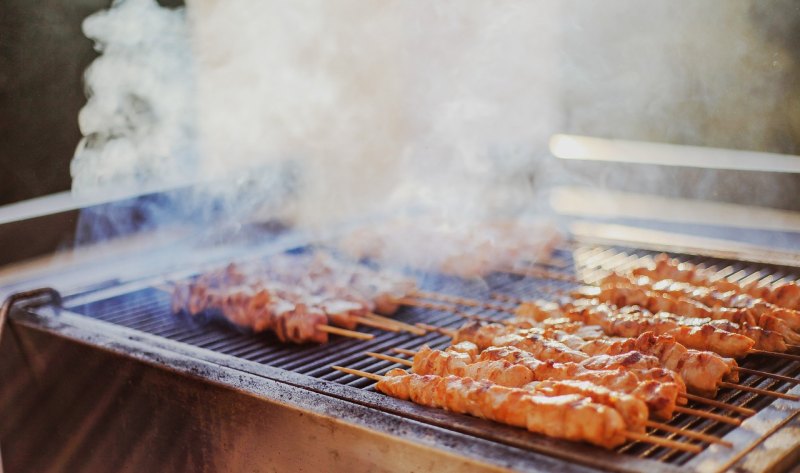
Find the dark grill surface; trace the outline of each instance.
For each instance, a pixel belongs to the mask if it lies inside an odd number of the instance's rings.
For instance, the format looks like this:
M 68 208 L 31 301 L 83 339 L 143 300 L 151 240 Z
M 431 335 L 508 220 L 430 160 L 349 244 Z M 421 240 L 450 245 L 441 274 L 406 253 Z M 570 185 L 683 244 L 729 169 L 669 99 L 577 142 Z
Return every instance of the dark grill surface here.
M 362 341 L 333 336 L 330 343 L 321 346 L 282 344 L 272 335 L 255 335 L 244 332 L 213 316 L 194 318 L 185 314 L 172 314 L 170 307 L 170 294 L 162 288 L 148 287 L 134 291 L 97 299 L 84 295 L 67 301 L 67 308 L 80 314 L 206 349 L 360 389 L 374 390 L 374 381 L 337 372 L 329 366 L 335 364 L 375 373 L 383 373 L 399 365 L 365 356 L 364 352 L 371 351 L 392 354 L 391 348 L 416 349 L 425 343 L 437 349 L 449 345 L 449 338 L 434 332 L 421 336 L 405 333 L 384 332 L 366 327 L 358 330 L 377 335 L 372 341 Z M 422 289 L 499 303 L 490 297 L 491 292 L 522 298 L 554 298 L 578 284 L 553 275 L 576 276 L 590 283 L 608 270 L 622 270 L 642 262 L 655 253 L 642 250 L 577 245 L 555 251 L 550 266 L 538 266 L 507 273 L 495 273 L 481 280 L 466 280 L 448 276 L 414 273 Z M 710 267 L 733 279 L 748 281 L 765 278 L 771 281 L 797 279 L 798 275 L 785 268 L 757 266 L 741 262 L 675 255 L 685 261 Z M 695 455 L 645 443 L 633 442 L 618 448 L 620 453 L 682 465 Z M 397 319 L 411 323 L 421 322 L 442 327 L 457 328 L 466 320 L 450 312 L 406 307 L 399 312 Z M 800 376 L 800 362 L 771 357 L 751 356 L 740 362 L 741 366 L 796 377 Z M 718 436 L 722 436 L 736 427 L 679 413 L 669 425 Z M 721 389 L 716 400 L 759 410 L 771 403 L 773 398 L 731 389 Z M 792 389 L 793 384 L 759 376 L 741 374 L 741 384 L 782 392 Z M 488 318 L 502 319 L 510 315 L 491 310 L 463 307 L 463 312 Z M 727 411 L 689 402 L 690 407 L 728 415 Z M 689 439 L 659 431 L 658 436 L 685 441 Z

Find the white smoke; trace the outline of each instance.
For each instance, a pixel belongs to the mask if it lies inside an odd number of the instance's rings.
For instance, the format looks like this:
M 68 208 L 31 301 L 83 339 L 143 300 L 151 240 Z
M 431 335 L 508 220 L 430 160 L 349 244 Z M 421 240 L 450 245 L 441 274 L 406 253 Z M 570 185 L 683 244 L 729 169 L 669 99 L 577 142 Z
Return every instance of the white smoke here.
M 136 190 L 191 178 L 197 157 L 194 110 L 195 79 L 185 13 L 182 9 L 173 10 L 159 7 L 153 0 L 116 0 L 111 9 L 94 14 L 84 21 L 83 30 L 101 54 L 85 72 L 88 101 L 79 116 L 79 125 L 83 136 L 71 165 L 74 192 L 84 195 L 103 194 L 122 189 Z
M 86 136 L 73 162 L 74 189 L 81 191 L 111 183 L 147 184 L 181 178 L 235 182 L 245 171 L 248 181 L 272 178 L 273 182 L 248 186 L 252 198 L 268 200 L 269 187 L 284 186 L 280 172 L 292 170 L 295 201 L 280 210 L 298 223 L 312 225 L 393 208 L 423 207 L 443 213 L 485 214 L 532 201 L 528 182 L 520 177 L 557 126 L 553 37 L 555 1 L 511 1 L 436 2 L 391 0 L 370 5 L 356 0 L 300 0 L 289 2 L 250 0 L 189 0 L 186 11 L 160 8 L 154 0 L 116 1 L 111 9 L 88 18 L 83 28 L 103 54 L 86 73 L 91 99 L 81 114 L 81 129 Z
M 537 193 L 550 182 L 575 184 L 576 174 L 568 175 L 543 151 L 550 133 L 564 131 L 605 137 L 718 145 L 767 146 L 780 96 L 774 93 L 786 56 L 776 55 L 769 74 L 755 74 L 764 49 L 748 16 L 752 2 L 649 2 L 645 8 L 635 1 L 477 0 L 392 0 L 370 3 L 359 0 L 188 0 L 186 9 L 165 9 L 152 0 L 117 0 L 110 9 L 87 18 L 84 29 L 102 54 L 86 73 L 89 101 L 79 119 L 85 137 L 73 161 L 74 190 L 88 192 L 124 185 L 147 186 L 179 181 L 217 183 L 212 194 L 238 200 L 235 208 L 252 209 L 267 201 L 266 217 L 280 217 L 302 225 L 318 225 L 362 215 L 423 208 L 441 217 L 514 215 L 543 209 L 545 200 Z M 637 181 L 652 194 L 690 186 L 714 197 L 716 177 L 701 181 L 651 170 L 620 173 L 618 167 L 592 168 L 591 175 L 580 177 L 585 182 L 613 187 Z M 275 204 L 274 192 L 293 195 Z

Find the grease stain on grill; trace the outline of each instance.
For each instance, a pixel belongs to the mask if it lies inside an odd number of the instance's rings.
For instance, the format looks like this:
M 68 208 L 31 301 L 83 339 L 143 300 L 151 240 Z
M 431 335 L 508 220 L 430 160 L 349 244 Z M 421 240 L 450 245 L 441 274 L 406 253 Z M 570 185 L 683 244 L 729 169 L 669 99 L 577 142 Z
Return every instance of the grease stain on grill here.
M 425 344 L 437 349 L 449 345 L 449 337 L 434 333 L 418 336 L 404 332 L 383 332 L 375 328 L 359 327 L 360 331 L 375 334 L 374 340 L 364 341 L 335 337 L 325 345 L 282 345 L 273 334 L 253 334 L 232 325 L 212 314 L 196 317 L 171 312 L 170 295 L 154 286 L 123 294 L 67 307 L 76 313 L 235 357 L 367 391 L 374 391 L 375 381 L 342 373 L 329 367 L 335 364 L 380 374 L 400 365 L 366 356 L 367 351 L 390 353 L 392 348 L 416 349 Z M 520 298 L 558 298 L 557 292 L 566 291 L 578 285 L 572 282 L 504 273 L 493 273 L 478 281 L 428 273 L 410 272 L 418 281 L 423 290 L 440 292 L 498 303 L 489 295 L 497 293 Z M 571 276 L 578 275 L 590 282 L 610 271 L 620 271 L 642 262 L 655 254 L 649 251 L 592 246 L 556 251 L 554 256 L 568 263 L 565 267 L 548 269 L 552 272 Z M 744 279 L 757 272 L 760 278 L 787 278 L 787 271 L 766 266 L 748 266 L 741 262 L 671 255 L 693 263 L 715 268 Z M 675 465 L 683 465 L 697 455 L 639 442 L 631 442 L 617 449 L 619 453 L 657 460 Z M 408 323 L 422 322 L 455 329 L 466 320 L 449 312 L 405 307 L 397 315 L 398 320 Z M 680 414 L 669 421 L 670 425 L 721 437 L 733 430 L 734 426 Z M 744 367 L 763 369 L 793 377 L 800 377 L 800 362 L 751 356 L 739 364 Z M 759 411 L 772 403 L 772 399 L 765 396 L 722 388 L 716 399 Z M 742 373 L 741 383 L 786 392 L 792 384 Z M 460 312 L 501 320 L 511 315 L 482 307 L 462 307 Z M 690 407 L 726 414 L 723 410 L 689 402 Z M 690 442 L 682 435 L 659 432 L 662 437 Z M 410 411 L 398 414 L 415 418 Z M 168 365 L 176 360 L 163 360 Z M 301 247 L 292 252 L 303 252 Z

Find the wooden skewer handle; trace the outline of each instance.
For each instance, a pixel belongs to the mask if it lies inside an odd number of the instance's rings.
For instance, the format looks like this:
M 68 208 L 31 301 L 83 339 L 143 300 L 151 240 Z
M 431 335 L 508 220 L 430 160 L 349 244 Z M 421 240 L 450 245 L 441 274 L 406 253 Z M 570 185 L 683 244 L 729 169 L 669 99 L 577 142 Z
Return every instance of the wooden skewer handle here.
M 344 329 L 327 325 L 321 324 L 316 326 L 317 330 L 346 337 L 364 340 L 370 340 L 374 338 L 374 334 L 371 334 Z
M 380 321 L 375 320 L 362 316 L 354 316 L 353 319 L 362 325 L 375 328 L 382 330 L 394 332 L 398 332 L 401 330 L 396 326 L 390 325 Z
M 685 398 L 692 401 L 701 403 L 736 412 L 749 417 L 755 414 L 755 410 L 722 402 L 720 401 L 686 393 L 681 395 L 685 397 Z
M 674 449 L 694 453 L 700 453 L 703 449 L 699 446 L 690 444 L 645 434 L 630 432 L 625 432 L 624 434 L 627 439 L 649 443 Z
M 375 358 L 396 363 L 409 367 L 413 366 L 413 362 L 410 360 L 374 352 L 366 352 L 367 355 Z
M 791 377 L 781 375 L 747 368 L 739 367 L 734 368 L 740 372 L 765 377 L 767 377 L 795 384 L 800 384 L 800 379 L 796 379 Z
M 425 330 L 415 326 L 398 320 L 372 313 L 367 313 L 365 317 L 375 320 L 386 322 L 388 324 L 396 326 L 401 330 L 405 331 L 421 336 L 427 333 Z
M 732 425 L 737 426 L 741 425 L 741 420 L 724 416 L 695 409 L 678 406 L 674 408 L 676 413 L 677 412 L 695 416 L 705 418 Z
M 652 428 L 681 435 L 685 437 L 699 440 L 710 443 L 719 444 L 730 448 L 734 445 L 730 442 L 723 440 L 718 437 L 697 432 L 692 431 L 688 429 L 675 427 L 662 423 L 650 421 L 646 421 L 646 426 Z
M 391 350 L 397 353 L 402 354 L 409 356 L 414 356 L 416 353 L 416 351 L 402 348 L 394 348 Z
M 794 361 L 800 361 L 800 355 L 794 355 L 786 353 L 774 352 L 754 349 L 750 349 L 748 353 L 749 354 L 762 355 L 788 359 Z
M 793 401 L 800 401 L 800 396 L 789 394 L 781 393 L 739 384 L 724 382 L 720 382 L 720 387 L 728 388 L 745 391 L 752 392 L 763 395 L 785 399 Z

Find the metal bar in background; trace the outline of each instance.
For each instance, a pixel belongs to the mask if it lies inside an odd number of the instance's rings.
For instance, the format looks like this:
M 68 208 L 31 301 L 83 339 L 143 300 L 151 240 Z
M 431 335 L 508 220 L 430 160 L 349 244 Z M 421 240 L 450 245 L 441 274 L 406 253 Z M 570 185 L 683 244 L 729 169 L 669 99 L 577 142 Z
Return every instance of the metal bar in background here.
M 549 147 L 552 154 L 561 159 L 598 161 L 673 166 L 692 167 L 712 169 L 788 173 L 800 173 L 800 156 L 760 152 L 647 142 L 600 138 L 561 134 L 551 136 Z
M 575 216 L 591 219 L 623 219 L 666 223 L 678 225 L 684 228 L 688 225 L 700 225 L 740 229 L 763 232 L 770 231 L 793 233 L 800 233 L 800 212 L 755 206 L 695 199 L 666 197 L 650 194 L 579 187 L 560 186 L 549 190 L 548 200 L 552 209 L 560 215 Z

